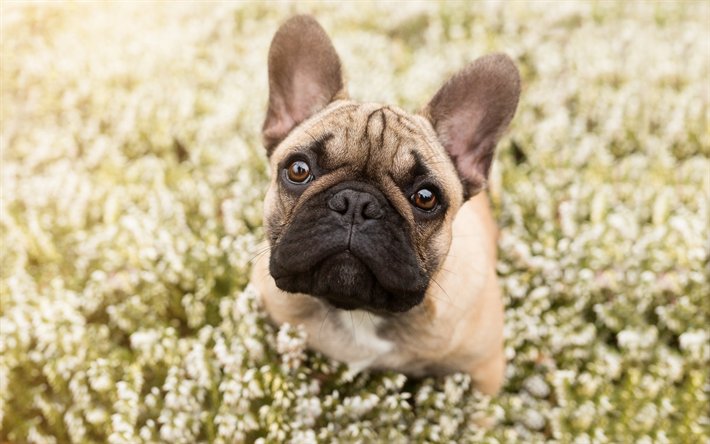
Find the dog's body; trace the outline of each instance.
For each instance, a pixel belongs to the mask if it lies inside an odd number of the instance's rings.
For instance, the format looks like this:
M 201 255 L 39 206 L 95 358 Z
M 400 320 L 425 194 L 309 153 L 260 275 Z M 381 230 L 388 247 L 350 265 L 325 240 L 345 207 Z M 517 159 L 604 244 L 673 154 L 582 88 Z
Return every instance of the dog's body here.
M 518 72 L 504 55 L 481 59 L 446 84 L 419 114 L 410 114 L 396 107 L 348 100 L 340 73 L 339 59 L 323 30 L 312 18 L 300 16 L 289 20 L 274 37 L 269 58 L 270 92 L 269 110 L 264 126 L 264 137 L 274 174 L 265 202 L 265 226 L 271 251 L 256 261 L 252 280 L 260 291 L 267 311 L 276 323 L 303 324 L 311 347 L 357 368 L 391 368 L 413 375 L 468 371 L 479 390 L 494 394 L 502 384 L 504 366 L 503 343 L 503 310 L 495 271 L 496 231 L 486 196 L 483 192 L 497 139 L 512 117 L 519 92 Z
M 496 393 L 502 382 L 504 365 L 503 346 L 503 311 L 499 288 L 495 273 L 495 229 L 485 194 L 480 194 L 467 202 L 459 211 L 455 221 L 452 237 L 466 242 L 454 242 L 440 270 L 433 279 L 436 283 L 429 287 L 423 303 L 404 313 L 387 317 L 363 311 L 351 312 L 337 309 L 318 299 L 307 295 L 287 293 L 277 288 L 268 270 L 268 253 L 259 257 L 255 264 L 254 280 L 262 295 L 264 305 L 274 321 L 279 324 L 303 325 L 307 333 L 309 346 L 357 369 L 369 367 L 395 369 L 414 376 L 462 371 L 470 373 L 478 388 L 485 393 Z M 470 260 L 475 253 L 477 260 Z

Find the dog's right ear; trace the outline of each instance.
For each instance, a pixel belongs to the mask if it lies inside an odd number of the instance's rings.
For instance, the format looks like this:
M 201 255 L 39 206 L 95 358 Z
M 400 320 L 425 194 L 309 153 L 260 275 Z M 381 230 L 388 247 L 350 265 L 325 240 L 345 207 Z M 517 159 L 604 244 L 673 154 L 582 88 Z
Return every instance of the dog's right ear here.
M 272 40 L 268 58 L 269 92 L 268 108 L 262 131 L 265 146 L 269 155 L 294 127 L 335 100 L 346 97 L 339 58 L 327 34 L 313 17 L 305 15 L 298 15 L 287 20 L 279 29 Z

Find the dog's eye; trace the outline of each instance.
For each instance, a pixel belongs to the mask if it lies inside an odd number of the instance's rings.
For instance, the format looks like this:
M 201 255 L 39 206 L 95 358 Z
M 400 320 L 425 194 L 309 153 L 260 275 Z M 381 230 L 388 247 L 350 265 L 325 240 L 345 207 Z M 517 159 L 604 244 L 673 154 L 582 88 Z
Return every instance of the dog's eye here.
M 425 211 L 432 211 L 436 207 L 437 203 L 437 199 L 435 194 L 430 190 L 426 188 L 422 188 L 415 192 L 410 198 L 411 202 L 417 207 Z
M 309 182 L 313 177 L 310 171 L 310 168 L 306 162 L 298 160 L 293 162 L 289 165 L 287 169 L 287 173 L 288 179 L 292 182 L 297 184 L 301 184 Z

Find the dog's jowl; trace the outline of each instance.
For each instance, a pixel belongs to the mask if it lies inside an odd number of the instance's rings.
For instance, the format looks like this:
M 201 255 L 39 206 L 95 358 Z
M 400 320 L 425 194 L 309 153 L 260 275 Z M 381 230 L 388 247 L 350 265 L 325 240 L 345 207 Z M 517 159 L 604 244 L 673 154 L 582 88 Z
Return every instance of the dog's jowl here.
M 502 304 L 495 271 L 496 230 L 484 191 L 497 141 L 515 113 L 521 86 L 517 69 L 509 58 L 499 54 L 482 57 L 455 74 L 419 112 L 412 114 L 392 105 L 357 102 L 348 98 L 339 58 L 326 33 L 312 17 L 296 16 L 281 26 L 272 42 L 268 58 L 269 96 L 263 135 L 272 173 L 263 214 L 270 252 L 257 261 L 252 278 L 274 323 L 304 324 L 311 347 L 357 368 L 391 368 L 414 376 L 467 371 L 480 391 L 494 394 L 501 386 L 504 369 Z

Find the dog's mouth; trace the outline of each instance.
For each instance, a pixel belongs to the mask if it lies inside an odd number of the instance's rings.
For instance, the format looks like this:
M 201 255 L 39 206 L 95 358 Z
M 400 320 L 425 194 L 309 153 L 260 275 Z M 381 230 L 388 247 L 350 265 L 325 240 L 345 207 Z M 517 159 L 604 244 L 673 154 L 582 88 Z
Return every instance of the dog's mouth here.
M 349 250 L 345 250 L 330 256 L 322 260 L 306 272 L 286 273 L 274 273 L 272 267 L 272 275 L 278 288 L 288 292 L 305 294 L 318 298 L 336 308 L 344 310 L 353 310 L 362 309 L 378 313 L 386 312 L 391 313 L 406 312 L 423 301 L 426 288 L 408 289 L 388 288 L 380 282 L 368 265 Z
M 279 233 L 278 239 L 273 239 L 269 266 L 270 272 L 278 287 L 287 292 L 302 293 L 319 298 L 336 307 L 349 310 L 362 309 L 404 312 L 422 302 L 429 283 L 429 276 L 416 252 L 405 220 L 392 206 L 379 189 L 369 184 L 351 181 L 340 183 L 310 198 L 299 211 L 289 225 Z

